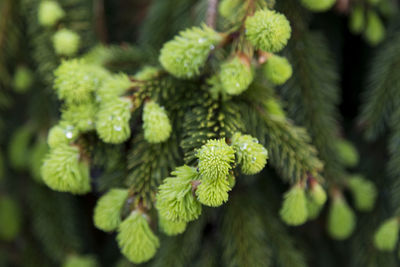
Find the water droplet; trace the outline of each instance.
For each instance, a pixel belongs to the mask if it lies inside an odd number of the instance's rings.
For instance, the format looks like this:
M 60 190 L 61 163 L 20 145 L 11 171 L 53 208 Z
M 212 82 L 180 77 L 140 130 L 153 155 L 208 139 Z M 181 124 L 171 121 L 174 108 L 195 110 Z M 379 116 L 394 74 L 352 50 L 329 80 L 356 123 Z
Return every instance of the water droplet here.
M 253 163 L 257 160 L 256 156 L 255 158 L 254 156 L 251 161 Z
M 238 83 L 236 83 L 236 87 L 239 87 L 241 85 Z
M 118 125 L 114 126 L 114 130 L 119 131 L 123 130 L 122 129 L 122 127 L 120 126 L 116 126 Z
M 198 38 L 198 43 L 203 43 L 207 40 L 204 38 L 200 38 L 199 40 Z
M 268 155 L 268 153 L 267 148 L 266 150 L 263 146 L 262 153 L 264 155 Z
M 241 147 L 242 150 L 245 150 L 247 148 L 248 144 L 246 143 L 244 143 Z
M 210 49 L 213 50 L 215 49 L 215 46 L 214 45 L 210 45 Z
M 68 139 L 71 139 L 73 137 L 73 133 L 71 131 L 67 131 L 66 134 L 65 134 Z

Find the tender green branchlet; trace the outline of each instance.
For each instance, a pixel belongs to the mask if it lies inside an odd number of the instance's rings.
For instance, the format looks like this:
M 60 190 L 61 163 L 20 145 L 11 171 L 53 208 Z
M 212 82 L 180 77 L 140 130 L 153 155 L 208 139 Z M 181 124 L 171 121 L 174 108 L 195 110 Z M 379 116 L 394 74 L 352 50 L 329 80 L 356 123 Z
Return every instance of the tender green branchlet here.
M 202 27 L 194 27 L 181 32 L 179 35 L 172 40 L 164 44 L 163 48 L 161 50 L 159 59 L 162 66 L 170 73 L 179 78 L 191 78 L 200 74 L 200 70 L 204 65 L 210 52 L 222 40 L 222 36 L 207 26 L 203 25 Z
M 68 256 L 62 266 L 63 267 L 97 267 L 99 266 L 98 263 L 94 257 L 90 255 L 71 255 L 69 256 Z
M 138 72 L 134 75 L 134 78 L 138 80 L 145 81 L 145 80 L 149 80 L 155 77 L 159 74 L 160 70 L 159 68 L 151 66 L 145 66 Z
M 370 45 L 375 46 L 382 42 L 385 37 L 385 28 L 382 21 L 379 17 L 374 11 L 370 10 L 367 14 L 367 22 L 365 32 L 364 32 L 366 40 L 368 41 Z
M 253 72 L 251 68 L 250 64 L 246 58 L 238 56 L 221 64 L 221 68 L 219 76 L 224 92 L 230 95 L 238 95 L 242 93 L 242 92 L 246 90 L 253 80 Z
M 230 21 L 236 19 L 242 15 L 243 15 L 245 10 L 241 7 L 243 7 L 243 1 L 241 0 L 222 0 L 219 5 L 218 11 L 221 16 Z
M 56 125 L 52 127 L 49 131 L 47 139 L 47 142 L 50 148 L 54 148 L 64 144 L 64 145 L 68 144 L 76 139 L 79 133 L 77 129 L 73 126 L 63 122 L 62 122 L 58 125 Z
M 313 220 L 317 218 L 321 211 L 323 207 L 319 204 L 315 202 L 314 198 L 312 198 L 309 194 L 307 197 L 307 210 L 308 220 Z
M 279 52 L 286 46 L 289 39 L 291 35 L 291 28 L 289 22 L 284 15 L 270 10 L 265 9 L 257 11 L 253 16 L 247 18 L 245 23 L 246 31 L 246 36 L 249 41 L 257 48 L 269 52 Z
M 78 34 L 73 31 L 66 29 L 61 29 L 56 32 L 53 37 L 53 44 L 55 51 L 58 55 L 68 56 L 72 56 L 76 54 L 78 51 L 80 44 L 80 38 Z
M 171 133 L 172 129 L 170 121 L 166 112 L 164 108 L 159 106 L 158 104 L 152 101 L 148 101 L 144 106 L 143 113 L 143 124 L 144 136 L 146 140 L 150 143 L 160 143 L 166 141 L 169 137 Z
M 319 205 L 322 206 L 326 203 L 327 197 L 327 195 L 323 187 L 317 182 L 313 180 L 310 183 L 310 187 L 309 194 L 313 201 Z
M 74 126 L 79 132 L 86 132 L 95 129 L 95 120 L 97 109 L 96 105 L 92 102 L 88 102 L 83 104 L 73 105 L 68 105 L 62 109 L 62 114 L 61 118 L 63 122 L 67 123 Z
M 0 198 L 0 240 L 11 241 L 15 239 L 20 232 L 22 224 L 22 216 L 20 208 L 17 202 L 12 198 L 6 195 L 2 195 Z
M 277 100 L 273 98 L 269 98 L 265 103 L 265 106 L 268 113 L 275 116 L 279 117 L 283 117 L 283 119 L 286 115 L 281 105 Z
M 202 180 L 209 179 L 213 180 L 220 178 L 226 178 L 231 168 L 235 158 L 235 152 L 232 147 L 226 144 L 225 139 L 221 139 L 217 140 L 208 140 L 206 144 L 201 147 L 197 152 L 197 156 L 199 160 L 199 164 L 198 165 L 199 171 L 202 176 Z
M 284 199 L 282 207 L 280 211 L 280 215 L 282 219 L 285 223 L 289 225 L 294 226 L 300 225 L 306 222 L 308 216 L 307 211 L 307 206 L 306 197 L 304 189 L 300 184 L 294 186 L 284 195 Z
M 94 210 L 94 223 L 97 228 L 106 231 L 115 231 L 120 224 L 121 220 L 121 210 L 127 198 L 129 193 L 127 189 L 111 189 L 98 200 L 96 206 Z
M 267 162 L 268 155 L 268 151 L 259 143 L 257 139 L 249 135 L 243 135 L 240 133 L 235 133 L 232 138 L 231 141 L 233 149 L 235 150 L 237 162 L 241 165 L 241 170 L 244 174 L 248 175 L 252 175 L 257 173 L 261 171 L 265 166 Z
M 377 190 L 373 182 L 366 179 L 360 175 L 353 175 L 347 180 L 349 189 L 350 189 L 353 197 L 355 206 L 358 210 L 363 211 L 369 211 L 373 209 L 377 195 Z
M 29 148 L 33 135 L 33 131 L 31 127 L 27 125 L 28 126 L 22 126 L 15 130 L 9 143 L 8 148 L 8 158 L 12 167 L 16 169 L 22 170 L 28 166 L 29 155 L 26 153 Z
M 263 66 L 264 73 L 267 79 L 272 83 L 276 85 L 281 85 L 285 83 L 292 75 L 293 72 L 292 67 L 288 60 L 286 58 L 274 55 L 272 55 Z
M 355 215 L 353 211 L 341 195 L 333 196 L 333 200 L 330 207 L 328 218 L 328 232 L 332 238 L 339 240 L 343 240 L 348 238 L 353 232 L 355 228 L 356 223 L 356 219 Z
M 135 264 L 146 262 L 154 256 L 159 246 L 159 241 L 150 228 L 145 215 L 137 211 L 133 211 L 120 225 L 118 229 L 117 241 L 121 250 L 122 254 Z
M 76 194 L 83 194 L 88 192 L 91 190 L 88 163 L 80 159 L 80 152 L 77 146 L 59 145 L 50 151 L 45 160 L 41 170 L 42 176 L 45 183 L 54 190 L 64 192 L 70 192 Z
M 160 216 L 170 221 L 179 222 L 188 222 L 197 219 L 201 213 L 201 205 L 192 194 L 192 182 L 198 178 L 198 173 L 194 168 L 186 166 L 182 166 L 177 168 L 172 174 L 177 177 L 170 177 L 165 179 L 162 185 L 160 185 L 158 194 L 156 195 L 157 201 L 156 206 L 159 212 Z
M 168 220 L 161 216 L 159 216 L 159 226 L 161 231 L 163 232 L 167 235 L 172 236 L 177 235 L 183 233 L 186 229 L 187 223 L 183 221 L 181 222 L 176 222 Z
M 376 248 L 382 251 L 394 251 L 395 248 L 398 241 L 399 229 L 399 219 L 397 217 L 386 220 L 382 223 L 376 232 L 374 236 L 374 244 Z
M 41 138 L 39 141 L 38 139 L 32 149 L 29 160 L 30 169 L 33 177 L 37 182 L 42 183 L 41 171 L 41 167 L 46 156 L 48 152 L 48 146 L 46 142 L 46 141 Z
M 217 177 L 213 179 L 202 179 L 201 183 L 197 186 L 196 195 L 200 203 L 204 205 L 212 207 L 216 207 L 220 206 L 227 201 L 229 196 L 228 193 L 231 189 L 227 177 Z
M 356 5 L 352 11 L 349 22 L 349 27 L 352 32 L 356 34 L 360 34 L 364 29 L 365 25 L 365 20 L 364 9 L 362 5 Z
M 359 160 L 359 155 L 356 148 L 355 147 L 352 143 L 346 140 L 342 139 L 336 142 L 336 149 L 340 160 L 345 166 L 350 167 L 354 167 L 358 164 Z
M 312 179 L 310 181 L 310 185 L 309 190 L 307 196 L 307 207 L 308 219 L 311 220 L 316 219 L 319 214 L 327 200 L 327 195 L 325 191 L 321 185 L 316 181 L 316 180 Z
M 38 18 L 40 25 L 48 27 L 54 26 L 57 22 L 65 16 L 65 13 L 59 4 L 55 1 L 41 1 L 38 12 Z
M 54 72 L 55 78 L 54 87 L 56 90 L 59 98 L 69 103 L 86 103 L 92 101 L 93 93 L 97 88 L 99 88 L 103 80 L 109 77 L 109 73 L 101 67 L 86 64 L 81 60 L 64 60 Z
M 110 75 L 110 76 L 106 78 L 96 93 L 97 95 L 97 100 L 101 102 L 104 102 L 110 99 L 121 96 L 128 89 L 132 86 L 131 82 L 129 78 L 126 74 L 120 74 Z
M 121 97 L 114 97 L 116 98 L 109 99 L 101 104 L 97 115 L 96 122 L 96 130 L 99 136 L 104 142 L 116 144 L 121 143 L 125 141 L 130 137 L 131 131 L 129 123 L 131 116 L 132 103 L 129 98 Z
M 303 6 L 312 11 L 317 12 L 321 12 L 326 11 L 331 8 L 333 7 L 333 6 L 336 2 L 336 0 L 301 0 L 301 2 L 303 5 Z
M 32 85 L 34 77 L 32 71 L 28 68 L 25 66 L 18 66 L 15 72 L 13 80 L 13 87 L 16 92 L 21 93 L 25 93 Z

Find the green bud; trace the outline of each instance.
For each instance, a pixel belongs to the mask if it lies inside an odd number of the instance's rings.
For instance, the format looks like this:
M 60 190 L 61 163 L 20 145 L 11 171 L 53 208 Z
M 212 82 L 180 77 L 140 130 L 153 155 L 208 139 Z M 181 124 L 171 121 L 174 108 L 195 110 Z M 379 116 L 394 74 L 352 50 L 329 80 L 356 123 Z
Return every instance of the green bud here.
M 336 0 L 301 0 L 302 5 L 308 9 L 315 12 L 321 12 L 326 11 L 331 8 L 333 7 L 333 6 L 336 2 Z
M 198 174 L 195 169 L 185 165 L 177 168 L 172 174 L 177 177 L 170 177 L 165 179 L 162 185 L 160 185 L 158 194 L 156 195 L 157 201 L 156 206 L 159 212 L 160 216 L 170 221 L 179 222 L 188 222 L 197 219 L 201 213 L 201 204 L 194 198 L 192 191 L 192 182 L 198 178 Z
M 37 182 L 42 183 L 41 171 L 41 167 L 45 158 L 45 157 L 48 152 L 48 146 L 45 140 L 44 140 L 39 139 L 35 144 L 32 149 L 29 159 L 31 172 L 33 177 Z
M 53 44 L 55 51 L 58 55 L 67 56 L 72 56 L 77 53 L 79 48 L 80 42 L 80 38 L 78 34 L 73 31 L 66 29 L 61 29 L 56 32 L 53 37 Z
M 135 74 L 134 78 L 138 80 L 144 81 L 153 79 L 155 77 L 159 74 L 160 70 L 160 69 L 155 67 L 149 66 L 145 66 L 145 67 L 141 69 L 138 73 Z
M 303 188 L 299 185 L 295 185 L 284 195 L 284 199 L 282 207 L 280 211 L 280 215 L 283 221 L 287 224 L 291 226 L 297 226 L 302 224 L 306 222 L 308 214 L 307 213 L 307 205 L 305 193 Z
M 255 48 L 263 50 L 269 52 L 278 52 L 282 50 L 286 45 L 291 35 L 291 28 L 289 22 L 284 15 L 271 10 L 264 9 L 258 11 L 252 16 L 247 18 L 245 22 L 246 32 L 246 37 L 252 44 Z
M 240 133 L 235 133 L 232 138 L 231 143 L 232 141 L 232 146 L 236 153 L 236 157 L 237 161 L 241 166 L 241 172 L 247 175 L 252 175 L 257 173 L 261 171 L 265 166 L 267 162 L 268 155 L 268 151 L 259 143 L 257 139 L 249 135 L 243 135 Z
M 356 208 L 361 211 L 369 211 L 373 209 L 377 195 L 377 190 L 374 184 L 360 175 L 352 175 L 348 180 L 348 187 L 350 188 L 355 204 Z
M 170 121 L 166 112 L 164 108 L 159 106 L 158 104 L 152 101 L 148 101 L 150 102 L 145 103 L 142 116 L 143 120 L 144 138 L 150 143 L 160 143 L 166 141 L 170 136 L 172 129 Z
M 385 251 L 394 251 L 395 248 L 398 241 L 399 229 L 399 219 L 397 217 L 386 220 L 382 223 L 376 232 L 374 236 L 374 245 L 378 250 Z
M 20 169 L 18 170 L 24 169 L 28 167 L 29 158 L 29 154 L 27 152 L 31 148 L 29 148 L 33 135 L 32 129 L 28 126 L 21 126 L 14 132 L 9 143 L 8 150 L 8 157 L 10 161 L 11 166 L 15 169 Z
M 342 196 L 335 196 L 331 205 L 328 217 L 328 231 L 331 237 L 338 240 L 343 240 L 348 238 L 353 232 L 355 228 L 356 222 L 356 218 L 354 213 L 345 200 Z
M 32 85 L 34 77 L 32 71 L 28 68 L 24 66 L 18 66 L 14 75 L 13 82 L 13 86 L 14 90 L 18 93 L 25 93 Z
M 244 6 L 242 0 L 222 0 L 219 5 L 219 9 L 218 10 L 220 15 L 226 19 L 233 21 L 239 17 L 243 16 L 245 10 L 242 7 Z
M 55 77 L 54 88 L 56 89 L 59 99 L 67 101 L 69 103 L 86 103 L 92 101 L 93 97 L 93 92 L 98 88 L 99 88 L 103 80 L 109 77 L 109 73 L 101 67 L 86 64 L 80 60 L 64 60 L 54 72 Z
M 204 177 L 201 179 L 211 179 L 224 178 L 228 175 L 229 171 L 232 167 L 231 165 L 234 161 L 235 157 L 235 152 L 232 147 L 226 144 L 225 139 L 221 139 L 217 140 L 208 140 L 206 144 L 201 147 L 197 152 L 197 156 L 199 159 L 199 164 L 198 166 L 200 174 Z
M 353 10 L 350 17 L 349 23 L 349 27 L 352 33 L 359 34 L 364 30 L 365 25 L 365 21 L 364 10 L 362 5 L 356 5 Z
M 154 256 L 159 246 L 159 241 L 150 228 L 145 215 L 137 211 L 133 211 L 120 225 L 118 229 L 117 241 L 121 250 L 122 254 L 135 264 L 146 262 Z
M 96 105 L 92 102 L 88 102 L 83 104 L 75 105 L 68 105 L 62 109 L 62 113 L 61 118 L 64 122 L 74 126 L 79 132 L 86 132 L 95 129 L 95 123 L 94 125 L 97 109 Z
M 307 210 L 308 220 L 313 220 L 317 218 L 321 211 L 323 207 L 323 206 L 316 202 L 315 199 L 310 196 L 308 196 L 307 199 Z
M 374 11 L 370 10 L 367 14 L 367 23 L 366 28 L 364 33 L 366 39 L 370 45 L 375 46 L 382 42 L 385 37 L 385 28 L 383 23 L 379 17 Z
M 71 125 L 67 125 L 69 124 L 62 122 L 58 125 L 56 125 L 52 127 L 49 131 L 48 135 L 47 142 L 50 148 L 52 149 L 61 145 L 66 145 L 75 140 L 78 136 L 78 132 L 76 128 Z
M 111 189 L 98 200 L 96 206 L 94 210 L 94 222 L 95 226 L 99 229 L 107 232 L 116 230 L 120 224 L 121 220 L 121 210 L 124 205 L 129 193 L 129 191 L 125 189 Z
M 357 150 L 354 145 L 350 142 L 346 140 L 342 139 L 341 139 L 336 142 L 336 149 L 340 160 L 345 166 L 350 167 L 354 167 L 358 164 L 359 160 L 359 155 Z
M 39 24 L 48 27 L 53 26 L 61 19 L 65 16 L 65 13 L 59 4 L 55 1 L 41 1 L 39 6 L 38 15 Z
M 130 137 L 131 131 L 129 123 L 131 116 L 132 103 L 129 98 L 119 97 L 121 98 L 116 97 L 108 99 L 104 102 L 102 102 L 98 111 L 96 122 L 96 130 L 99 136 L 104 142 L 109 143 L 116 144 L 121 143 L 125 141 Z
M 310 196 L 317 205 L 323 206 L 325 203 L 327 199 L 327 195 L 324 189 L 318 182 L 314 181 L 312 181 L 310 186 L 310 190 L 309 192 Z
M 163 48 L 161 50 L 159 59 L 162 66 L 173 75 L 179 78 L 191 78 L 200 74 L 200 70 L 205 64 L 209 54 L 222 39 L 221 35 L 205 25 L 201 27 L 194 27 L 181 32 L 179 35 L 172 40 L 164 44 Z
M 100 102 L 104 102 L 108 99 L 118 97 L 125 93 L 132 85 L 130 80 L 128 76 L 125 74 L 120 73 L 122 74 L 111 75 L 106 79 L 104 81 L 101 86 L 96 93 L 97 94 L 97 98 Z
M 286 116 L 284 111 L 281 106 L 281 105 L 277 100 L 273 98 L 269 98 L 265 103 L 266 109 L 269 114 L 279 117 L 283 117 L 284 118 Z
M 70 192 L 74 194 L 85 194 L 91 190 L 90 182 L 89 169 L 87 162 L 81 161 L 80 158 L 80 152 L 77 146 L 59 145 L 50 151 L 45 160 L 41 170 L 42 177 L 47 186 L 54 190 L 64 192 Z
M 223 89 L 227 94 L 232 95 L 238 95 L 242 93 L 242 92 L 246 90 L 253 80 L 253 72 L 251 68 L 250 63 L 244 59 L 238 56 L 236 56 L 231 60 L 224 62 L 221 66 L 221 70 L 219 76 Z
M 162 232 L 163 232 L 167 235 L 172 236 L 177 235 L 183 233 L 186 229 L 187 223 L 183 221 L 181 222 L 176 222 L 168 220 L 161 216 L 159 216 L 159 226 Z
M 20 208 L 17 202 L 12 198 L 6 195 L 1 195 L 0 198 L 0 239 L 6 241 L 11 241 L 15 239 L 21 230 L 22 216 Z
M 228 175 L 227 179 L 228 181 L 229 187 L 232 189 L 236 184 L 236 179 L 232 172 L 231 171 Z
M 291 77 L 293 72 L 292 67 L 288 60 L 286 58 L 274 55 L 270 57 L 269 57 L 265 64 L 264 65 L 263 69 L 266 77 L 270 82 L 276 85 L 281 85 L 283 84 Z
M 231 189 L 229 182 L 226 177 L 216 177 L 212 179 L 202 179 L 201 183 L 197 186 L 196 195 L 200 203 L 207 206 L 216 207 L 220 206 L 227 201 L 229 196 L 228 193 Z
M 66 259 L 62 266 L 63 267 L 98 267 L 99 265 L 95 258 L 93 256 L 89 255 L 69 255 Z

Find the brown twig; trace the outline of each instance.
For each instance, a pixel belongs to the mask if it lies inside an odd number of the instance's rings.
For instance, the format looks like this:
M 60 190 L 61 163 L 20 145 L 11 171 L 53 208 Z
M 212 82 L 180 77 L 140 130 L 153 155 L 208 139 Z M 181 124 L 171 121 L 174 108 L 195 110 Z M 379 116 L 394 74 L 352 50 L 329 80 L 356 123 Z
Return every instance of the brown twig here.
M 215 29 L 216 25 L 217 14 L 218 0 L 209 0 L 208 3 L 207 13 L 206 20 L 206 24 L 210 27 L 214 29 Z
M 108 37 L 105 19 L 104 0 L 96 0 L 93 5 L 95 18 L 95 29 L 97 36 L 102 43 L 107 43 Z

